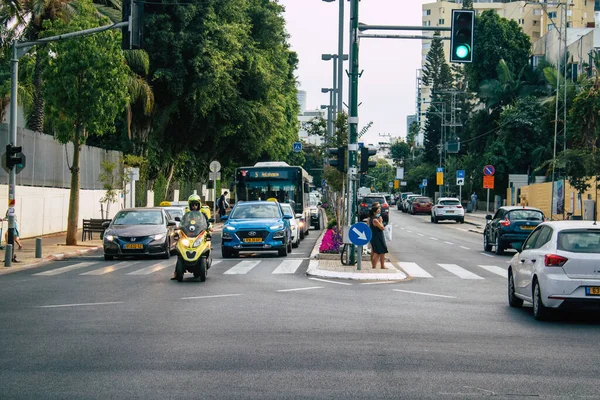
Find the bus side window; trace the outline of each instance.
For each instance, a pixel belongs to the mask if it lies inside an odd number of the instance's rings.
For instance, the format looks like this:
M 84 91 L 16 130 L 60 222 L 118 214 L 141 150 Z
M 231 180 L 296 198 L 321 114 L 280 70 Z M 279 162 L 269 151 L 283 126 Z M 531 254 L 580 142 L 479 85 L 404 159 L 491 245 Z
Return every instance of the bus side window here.
M 304 191 L 305 193 L 309 193 L 309 185 L 306 181 L 304 184 Z

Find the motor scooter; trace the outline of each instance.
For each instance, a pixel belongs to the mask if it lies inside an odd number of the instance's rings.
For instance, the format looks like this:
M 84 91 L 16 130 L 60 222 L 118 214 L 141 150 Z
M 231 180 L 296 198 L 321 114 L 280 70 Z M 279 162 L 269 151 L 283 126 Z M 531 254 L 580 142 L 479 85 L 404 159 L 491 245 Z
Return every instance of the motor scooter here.
M 215 221 L 211 218 L 207 219 L 204 214 L 198 211 L 188 211 L 181 219 L 178 234 L 179 238 L 176 246 L 178 255 L 175 271 L 176 281 L 182 282 L 185 272 L 192 273 L 195 278 L 200 278 L 201 283 L 206 280 L 207 272 L 210 268 L 212 263 L 211 240 L 209 229 L 209 224 Z

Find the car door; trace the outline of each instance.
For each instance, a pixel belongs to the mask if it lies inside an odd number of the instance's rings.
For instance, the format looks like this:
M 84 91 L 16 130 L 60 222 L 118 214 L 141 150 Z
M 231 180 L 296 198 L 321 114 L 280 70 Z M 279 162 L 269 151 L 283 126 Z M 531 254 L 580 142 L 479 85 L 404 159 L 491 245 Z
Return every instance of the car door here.
M 531 287 L 536 263 L 539 261 L 540 257 L 544 257 L 544 253 L 541 249 L 544 245 L 550 241 L 553 232 L 551 228 L 547 226 L 541 226 L 534 231 L 526 240 L 523 245 L 522 251 L 518 255 L 517 264 L 518 262 L 518 271 L 515 276 L 515 290 L 524 296 L 531 297 L 532 291 Z
M 503 219 L 506 212 L 504 209 L 499 209 L 495 214 L 491 221 L 488 224 L 488 243 L 492 244 L 496 243 L 497 236 L 499 231 L 500 221 Z

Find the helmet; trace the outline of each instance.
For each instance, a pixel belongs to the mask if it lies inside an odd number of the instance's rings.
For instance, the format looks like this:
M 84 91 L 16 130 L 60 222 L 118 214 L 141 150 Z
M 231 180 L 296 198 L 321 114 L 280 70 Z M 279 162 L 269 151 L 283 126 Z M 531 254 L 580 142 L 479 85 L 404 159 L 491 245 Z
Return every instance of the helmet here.
M 199 207 L 201 204 L 201 200 L 200 196 L 196 194 L 193 194 L 189 196 L 188 200 L 188 204 L 191 208 L 192 203 L 194 203 L 198 205 Z

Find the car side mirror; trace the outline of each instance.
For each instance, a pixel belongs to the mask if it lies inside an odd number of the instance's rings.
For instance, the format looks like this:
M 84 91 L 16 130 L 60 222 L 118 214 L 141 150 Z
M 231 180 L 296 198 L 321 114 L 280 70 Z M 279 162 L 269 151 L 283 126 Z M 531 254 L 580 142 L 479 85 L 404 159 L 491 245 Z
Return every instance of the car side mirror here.
M 167 222 L 167 226 L 177 226 L 177 224 L 175 220 L 170 220 Z
M 303 214 L 297 213 L 296 215 L 295 213 L 295 218 L 299 219 L 302 218 L 303 218 Z
M 208 223 L 214 223 L 215 221 L 215 219 L 214 218 L 210 218 L 208 221 L 210 222 Z
M 110 221 L 106 221 L 102 223 L 102 227 L 105 229 L 107 229 L 110 224 Z
M 228 220 L 229 217 L 226 215 L 220 217 L 222 221 L 224 221 Z
M 492 220 L 493 219 L 492 215 L 488 214 L 487 216 L 486 214 L 486 220 Z
M 285 214 L 283 217 L 284 219 L 288 219 L 288 220 L 293 218 L 293 216 L 289 214 Z
M 181 218 L 177 216 L 177 217 L 174 218 L 175 221 L 180 222 L 181 220 Z

